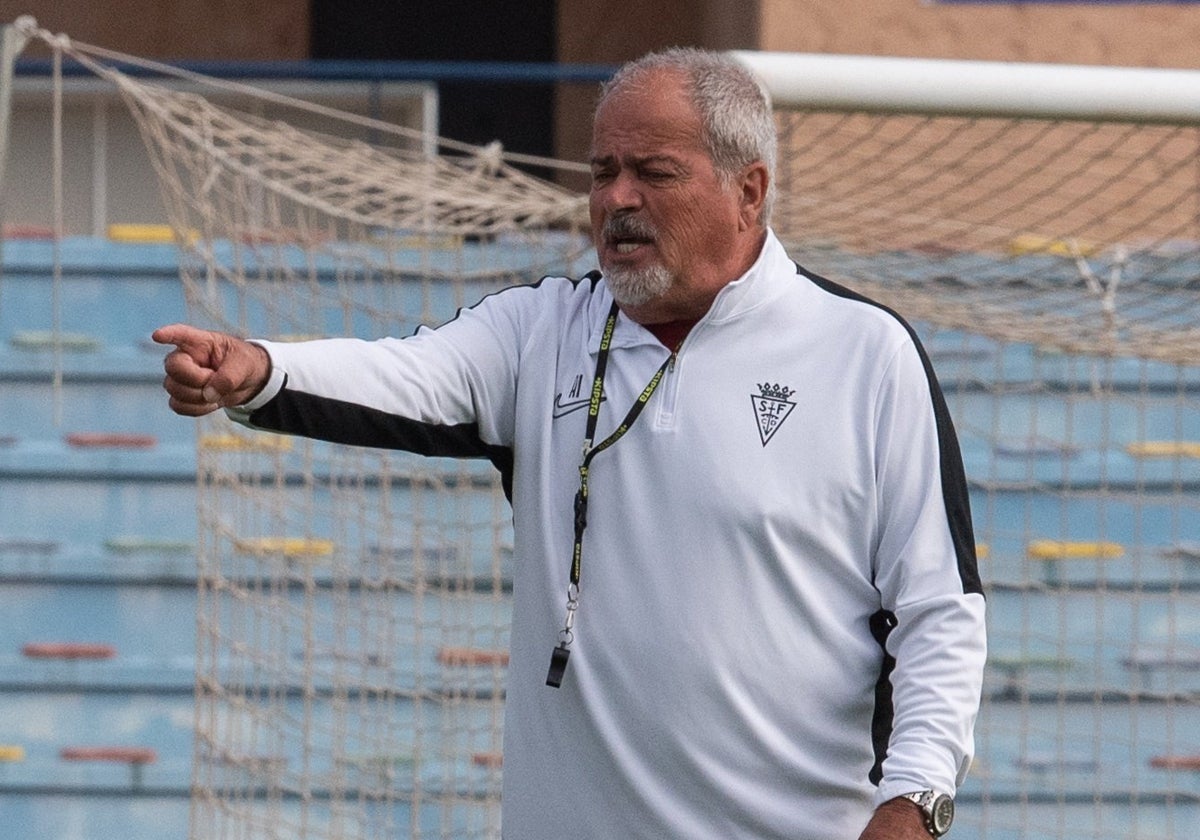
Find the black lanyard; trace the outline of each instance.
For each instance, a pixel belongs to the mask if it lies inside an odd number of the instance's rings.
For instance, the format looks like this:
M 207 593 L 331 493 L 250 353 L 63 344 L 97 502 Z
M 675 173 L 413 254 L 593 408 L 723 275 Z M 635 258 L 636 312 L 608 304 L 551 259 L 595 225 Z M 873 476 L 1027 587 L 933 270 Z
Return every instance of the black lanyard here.
M 580 484 L 574 500 L 574 541 L 567 596 L 567 613 L 559 644 L 554 650 L 546 682 L 548 686 L 559 687 L 566 668 L 572 642 L 575 613 L 578 607 L 583 537 L 587 524 L 588 486 L 590 465 L 596 455 L 612 446 L 628 432 L 647 404 L 675 356 L 674 351 L 657 370 L 614 432 L 598 444 L 593 446 L 610 348 L 619 310 L 614 301 L 607 318 L 599 349 L 589 404 L 583 451 L 583 460 L 579 468 Z

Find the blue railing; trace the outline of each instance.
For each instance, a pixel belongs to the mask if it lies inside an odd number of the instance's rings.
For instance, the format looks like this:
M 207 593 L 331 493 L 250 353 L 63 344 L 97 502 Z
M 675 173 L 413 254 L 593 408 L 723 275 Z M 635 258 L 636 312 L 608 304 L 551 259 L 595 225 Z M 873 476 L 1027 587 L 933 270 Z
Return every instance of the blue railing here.
M 316 81 L 349 81 L 382 82 L 404 81 L 536 84 L 571 83 L 599 83 L 609 78 L 616 69 L 614 65 L 484 61 L 480 62 L 443 61 L 360 60 L 233 61 L 173 61 L 172 67 L 221 79 L 298 79 Z M 19 58 L 15 66 L 16 75 L 31 77 L 52 75 L 52 61 L 46 58 Z M 142 66 L 117 62 L 111 65 L 131 76 L 161 75 Z M 90 75 L 88 70 L 68 58 L 63 63 L 63 75 Z

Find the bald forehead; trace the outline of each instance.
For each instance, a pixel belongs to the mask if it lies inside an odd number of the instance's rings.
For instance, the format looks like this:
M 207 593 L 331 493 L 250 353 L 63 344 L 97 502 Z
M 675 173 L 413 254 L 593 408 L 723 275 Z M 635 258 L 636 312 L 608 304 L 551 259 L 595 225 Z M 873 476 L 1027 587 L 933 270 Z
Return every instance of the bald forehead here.
M 614 142 L 638 138 L 642 143 L 668 146 L 685 145 L 702 145 L 702 130 L 698 113 L 689 94 L 684 76 L 680 72 L 655 69 L 639 73 L 611 91 L 597 109 L 594 122 L 592 152 L 593 156 L 604 154 L 604 147 Z
M 611 103 L 619 98 L 648 96 L 666 98 L 676 98 L 691 105 L 690 86 L 688 76 L 680 68 L 646 67 L 635 71 L 607 90 L 603 98 L 596 107 L 596 117 Z

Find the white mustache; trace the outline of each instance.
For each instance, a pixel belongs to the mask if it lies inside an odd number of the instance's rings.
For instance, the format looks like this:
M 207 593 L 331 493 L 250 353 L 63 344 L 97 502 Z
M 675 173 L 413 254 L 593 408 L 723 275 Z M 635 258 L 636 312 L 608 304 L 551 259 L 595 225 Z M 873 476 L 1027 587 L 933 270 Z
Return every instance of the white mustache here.
M 657 231 L 653 225 L 639 217 L 627 214 L 621 214 L 608 217 L 603 225 L 601 233 L 604 239 L 609 242 L 619 238 L 657 239 Z

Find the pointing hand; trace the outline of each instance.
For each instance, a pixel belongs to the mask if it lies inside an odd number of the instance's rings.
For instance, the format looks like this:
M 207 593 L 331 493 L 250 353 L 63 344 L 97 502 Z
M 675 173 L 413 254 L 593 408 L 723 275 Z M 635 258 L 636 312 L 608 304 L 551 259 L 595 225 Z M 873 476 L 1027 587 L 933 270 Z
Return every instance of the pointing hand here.
M 151 336 L 156 343 L 175 346 L 163 361 L 166 374 L 163 385 L 169 396 L 169 407 L 178 414 L 195 417 L 203 416 L 220 408 L 241 405 L 253 398 L 265 386 L 271 370 L 269 356 L 263 348 L 229 334 L 199 329 L 181 323 L 158 328 Z

